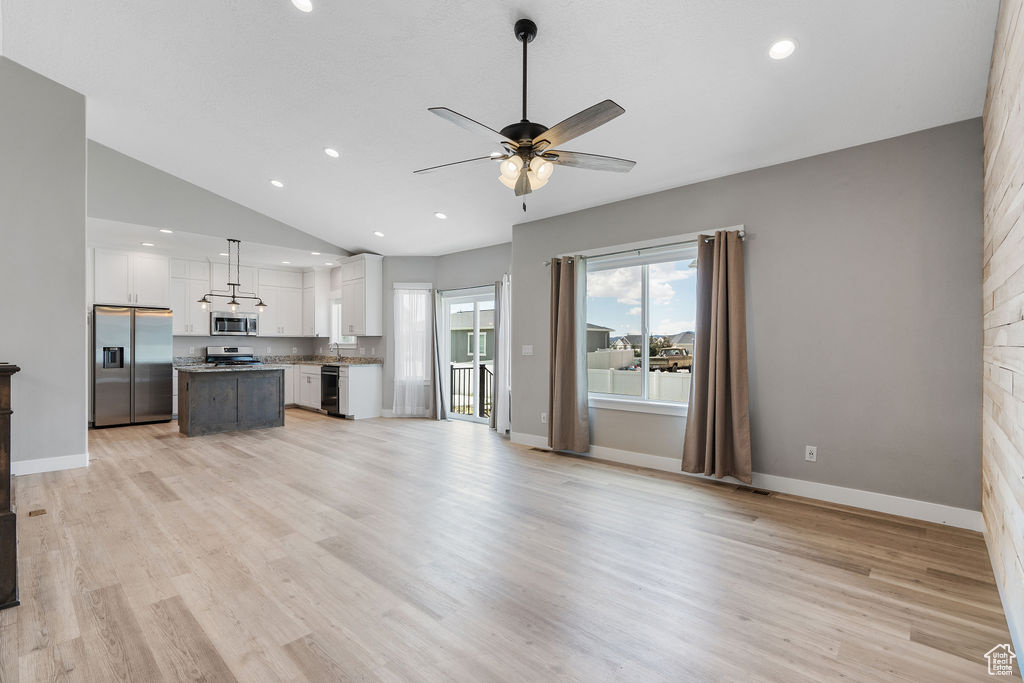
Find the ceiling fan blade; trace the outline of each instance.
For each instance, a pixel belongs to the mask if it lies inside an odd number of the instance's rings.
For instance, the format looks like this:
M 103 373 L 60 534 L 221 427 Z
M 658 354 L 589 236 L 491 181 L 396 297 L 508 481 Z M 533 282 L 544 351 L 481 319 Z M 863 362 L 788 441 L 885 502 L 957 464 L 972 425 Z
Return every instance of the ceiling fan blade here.
M 534 138 L 533 143 L 536 148 L 539 144 L 544 149 L 557 146 L 584 134 L 604 124 L 625 112 L 623 108 L 611 100 L 605 100 L 566 119 Z
M 511 145 L 515 149 L 519 144 L 509 140 L 499 132 L 485 125 L 445 107 L 434 107 L 427 110 L 465 129 L 486 135 L 491 140 L 497 139 L 503 144 Z
M 603 171 L 607 171 L 623 173 L 628 172 L 636 165 L 635 161 L 607 156 L 559 150 L 551 150 L 543 153 L 542 157 L 558 165 Z
M 496 161 L 505 159 L 509 157 L 502 155 L 504 156 L 486 156 L 455 162 L 440 165 L 416 170 L 412 173 L 417 174 L 422 174 L 453 166 L 483 161 Z
M 521 171 L 516 183 L 515 190 L 515 196 L 519 197 L 528 194 L 532 192 L 532 187 L 528 175 L 527 167 L 524 167 Z

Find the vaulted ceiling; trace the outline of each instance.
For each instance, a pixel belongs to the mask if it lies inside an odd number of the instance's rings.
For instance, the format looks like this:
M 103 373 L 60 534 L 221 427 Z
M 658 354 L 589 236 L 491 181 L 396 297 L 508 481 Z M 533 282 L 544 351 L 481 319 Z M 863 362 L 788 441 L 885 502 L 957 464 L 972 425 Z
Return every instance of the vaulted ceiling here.
M 150 0 L 133 3 L 104 0 L 0 0 L 4 55 L 87 95 L 88 137 L 342 247 L 391 254 L 439 254 L 510 240 L 511 225 L 981 115 L 998 0 L 746 0 L 687 0 L 440 1 L 436 2 L 313 0 L 313 12 L 299 12 L 289 0 Z M 565 146 L 569 149 L 635 159 L 639 164 L 628 176 L 559 167 L 546 187 L 527 197 L 527 210 L 497 179 L 497 168 L 468 167 L 420 177 L 411 170 L 486 154 L 497 147 L 426 112 L 430 106 L 447 106 L 498 129 L 519 119 L 521 52 L 511 25 L 523 15 L 537 22 L 540 34 L 530 47 L 530 119 L 549 125 L 607 97 L 624 106 L 626 114 Z M 796 54 L 781 62 L 766 57 L 771 42 L 785 36 L 797 40 Z M 326 146 L 340 151 L 338 160 L 323 154 Z

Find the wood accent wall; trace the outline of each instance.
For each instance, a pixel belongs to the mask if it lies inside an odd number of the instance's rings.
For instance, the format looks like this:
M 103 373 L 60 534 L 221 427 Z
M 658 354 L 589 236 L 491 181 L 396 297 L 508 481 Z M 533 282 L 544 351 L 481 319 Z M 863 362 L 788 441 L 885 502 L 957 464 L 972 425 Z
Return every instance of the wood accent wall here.
M 1024 0 L 1002 0 L 996 34 L 984 113 L 984 174 L 983 315 L 982 505 L 989 551 L 1011 630 L 1020 653 L 1024 631 L 1024 209 L 1024 19 Z

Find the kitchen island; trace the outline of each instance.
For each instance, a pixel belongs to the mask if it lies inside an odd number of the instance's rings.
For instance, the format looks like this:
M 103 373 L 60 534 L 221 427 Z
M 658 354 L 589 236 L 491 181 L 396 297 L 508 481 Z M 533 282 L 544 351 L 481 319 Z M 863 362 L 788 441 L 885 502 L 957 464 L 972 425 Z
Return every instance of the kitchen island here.
M 180 432 L 189 437 L 224 432 L 284 426 L 284 367 L 269 365 L 216 367 L 206 366 L 178 367 L 178 423 Z

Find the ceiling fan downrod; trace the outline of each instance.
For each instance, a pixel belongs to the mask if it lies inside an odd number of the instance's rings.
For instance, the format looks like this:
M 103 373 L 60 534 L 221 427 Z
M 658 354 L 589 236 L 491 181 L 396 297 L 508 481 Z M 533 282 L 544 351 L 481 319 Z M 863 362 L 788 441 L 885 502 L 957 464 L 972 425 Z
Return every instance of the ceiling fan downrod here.
M 535 23 L 528 19 L 519 19 L 514 26 L 515 37 L 523 43 L 523 67 L 522 90 L 522 121 L 527 122 L 527 46 L 536 37 L 537 31 L 537 27 Z

